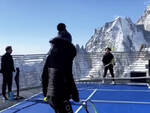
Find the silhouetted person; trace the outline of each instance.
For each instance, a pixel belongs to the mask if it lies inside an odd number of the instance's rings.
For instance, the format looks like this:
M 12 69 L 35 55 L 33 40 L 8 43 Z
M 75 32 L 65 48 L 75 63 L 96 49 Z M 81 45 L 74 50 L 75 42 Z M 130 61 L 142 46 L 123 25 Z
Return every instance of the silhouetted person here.
M 105 50 L 106 52 L 103 57 L 102 61 L 104 65 L 104 73 L 103 78 L 105 78 L 108 70 L 109 70 L 112 77 L 112 78 L 114 78 L 113 66 L 114 64 L 114 57 L 112 53 L 111 54 L 111 50 L 108 46 Z M 114 79 L 113 79 L 113 83 L 114 83 Z M 104 81 L 103 80 L 103 82 L 104 82 Z
M 3 80 L 2 89 L 2 93 L 3 97 L 7 100 L 8 98 L 6 96 L 6 88 L 8 85 L 8 95 L 12 90 L 12 83 L 13 71 L 15 71 L 14 67 L 14 63 L 13 59 L 11 55 L 12 51 L 12 47 L 11 46 L 7 46 L 5 50 L 6 50 L 6 53 L 2 56 L 1 61 L 1 71 L 3 75 Z
M 70 33 L 66 30 L 66 25 L 63 23 L 59 23 L 57 26 L 58 33 L 58 37 L 59 37 L 70 42 L 72 42 L 72 37 Z
M 76 49 L 73 44 L 68 41 L 63 39 L 64 38 L 57 37 L 50 41 L 50 42 L 52 46 L 51 52 L 47 58 L 43 71 L 42 78 L 43 90 L 44 96 L 48 96 L 47 97 L 48 102 L 53 109 L 54 109 L 55 113 L 73 113 L 72 108 L 72 107 L 69 100 L 72 98 L 74 101 L 78 102 L 79 100 L 78 90 L 77 89 L 73 78 L 72 69 L 73 60 L 76 55 Z
M 16 100 L 19 96 L 19 75 L 20 71 L 18 67 L 17 66 L 16 71 L 15 81 L 16 83 L 17 91 Z
M 58 34 L 57 38 L 60 38 L 67 41 L 72 42 L 72 37 L 70 33 L 66 30 L 66 25 L 63 23 L 59 23 L 57 26 Z M 43 92 L 45 98 L 46 96 L 48 84 L 48 78 L 49 80 L 48 75 L 48 68 L 45 67 L 47 67 L 47 63 L 45 63 L 45 65 L 43 69 L 42 78 L 42 80 L 45 82 L 42 82 L 43 88 Z M 53 45 L 51 45 L 51 49 L 49 50 L 48 54 L 51 54 L 51 51 L 53 47 Z

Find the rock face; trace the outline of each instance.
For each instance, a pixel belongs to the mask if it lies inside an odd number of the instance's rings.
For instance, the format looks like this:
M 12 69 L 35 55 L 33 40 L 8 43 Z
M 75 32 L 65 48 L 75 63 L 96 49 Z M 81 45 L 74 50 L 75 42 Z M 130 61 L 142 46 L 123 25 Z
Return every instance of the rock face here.
M 87 42 L 85 47 L 88 52 L 100 52 L 104 51 L 105 48 L 108 47 L 112 48 L 113 51 L 120 52 L 127 52 L 138 51 L 140 48 L 142 44 L 147 44 L 147 43 L 144 36 L 143 31 L 132 22 L 130 18 L 124 18 L 118 17 L 112 22 L 107 23 L 102 27 L 98 29 L 96 29 L 94 34 L 88 42 Z

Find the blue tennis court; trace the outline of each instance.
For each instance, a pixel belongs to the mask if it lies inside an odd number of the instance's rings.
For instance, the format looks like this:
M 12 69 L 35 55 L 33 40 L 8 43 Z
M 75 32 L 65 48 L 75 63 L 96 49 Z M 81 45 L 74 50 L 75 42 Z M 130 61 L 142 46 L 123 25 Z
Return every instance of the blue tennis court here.
M 111 85 L 89 84 L 78 84 L 80 99 L 83 100 L 91 99 L 92 101 L 95 105 L 98 113 L 150 113 L 150 91 L 146 85 Z M 52 109 L 53 108 L 50 108 L 48 104 L 39 102 L 37 101 L 31 101 L 33 100 L 42 100 L 43 98 L 42 94 L 37 94 L 29 99 L 22 102 L 17 105 L 16 105 L 1 112 L 2 113 L 54 113 Z M 72 107 L 73 107 L 74 113 L 86 113 L 83 108 L 80 104 L 73 104 Z

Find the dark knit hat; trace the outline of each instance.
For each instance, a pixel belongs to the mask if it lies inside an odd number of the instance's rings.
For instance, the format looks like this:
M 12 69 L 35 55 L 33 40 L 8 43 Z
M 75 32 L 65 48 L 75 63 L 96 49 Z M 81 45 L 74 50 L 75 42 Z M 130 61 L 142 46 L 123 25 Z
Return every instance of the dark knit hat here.
M 107 48 L 110 52 L 111 50 L 112 49 L 108 47 L 105 49 L 106 52 Z
M 57 26 L 57 30 L 60 31 L 62 31 L 66 29 L 66 25 L 63 23 L 59 23 Z

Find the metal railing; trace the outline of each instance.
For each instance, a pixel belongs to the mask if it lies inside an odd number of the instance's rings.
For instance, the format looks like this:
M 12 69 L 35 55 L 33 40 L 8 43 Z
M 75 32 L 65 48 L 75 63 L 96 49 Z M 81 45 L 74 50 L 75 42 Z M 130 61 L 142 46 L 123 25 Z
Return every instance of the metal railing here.
M 129 77 L 131 71 L 143 71 L 147 73 L 148 76 L 148 69 L 146 69 L 146 65 L 148 65 L 148 61 L 150 58 L 150 52 L 116 52 L 111 53 L 114 55 L 115 59 L 115 64 L 114 69 L 115 77 Z M 102 57 L 103 59 L 104 52 L 94 52 L 90 53 L 85 54 L 87 55 L 82 56 L 82 54 L 78 54 L 75 60 L 79 62 L 77 63 L 79 67 L 76 66 L 72 69 L 78 70 L 74 68 L 76 68 L 80 69 L 79 71 L 75 71 L 74 74 L 76 78 L 77 79 L 81 79 L 81 77 L 85 77 L 85 76 L 89 78 L 96 77 L 102 77 L 103 75 L 104 67 L 102 61 Z M 90 64 L 88 65 L 82 65 L 82 63 L 86 64 Z
M 14 55 L 13 57 L 15 65 L 15 67 L 19 67 L 20 69 L 20 87 L 23 88 L 28 88 L 40 86 L 41 84 L 40 78 L 44 64 L 47 54 L 31 54 L 29 55 Z M 145 68 L 145 65 L 148 65 L 148 61 L 150 58 L 150 52 L 134 52 L 130 53 L 120 52 L 115 52 L 111 53 L 113 54 L 115 58 L 115 63 L 116 61 L 114 68 L 115 77 L 129 77 L 131 71 L 146 71 L 146 73 L 148 73 L 148 69 Z M 104 68 L 103 66 L 102 59 L 104 52 L 96 52 L 90 53 L 84 52 L 86 53 L 78 53 L 74 60 L 73 66 L 73 70 L 74 78 L 77 79 L 81 79 L 86 77 L 89 78 L 98 77 L 102 77 Z M 2 74 L 0 74 L 0 87 L 2 84 Z M 16 89 L 16 87 L 14 83 L 13 84 L 13 89 Z M 14 75 L 15 77 L 15 73 L 14 71 Z M 0 91 L 1 93 L 1 88 Z
M 28 55 L 13 55 L 14 62 L 15 68 L 18 67 L 19 67 L 20 71 L 19 77 L 20 81 L 20 88 L 23 89 L 34 87 L 40 86 L 41 83 L 40 78 L 42 70 L 44 65 L 45 59 L 47 55 L 45 54 L 32 54 Z M 13 72 L 13 90 L 17 89 L 15 84 L 14 79 L 16 72 Z M 0 86 L 2 86 L 2 75 L 0 72 Z M 1 87 L 0 89 L 0 94 L 1 92 Z M 1 60 L 1 56 L 0 58 Z M 0 63 L 1 64 L 1 61 Z M 1 65 L 0 66 L 1 68 Z

